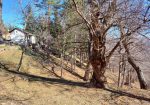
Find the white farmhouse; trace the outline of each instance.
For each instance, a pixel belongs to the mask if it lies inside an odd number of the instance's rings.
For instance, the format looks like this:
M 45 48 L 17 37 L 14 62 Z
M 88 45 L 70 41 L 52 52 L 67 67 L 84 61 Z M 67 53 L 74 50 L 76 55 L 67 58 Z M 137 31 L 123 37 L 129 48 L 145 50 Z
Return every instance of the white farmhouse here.
M 14 29 L 10 31 L 9 30 L 10 36 L 11 43 L 12 42 L 18 44 L 26 44 L 26 33 L 23 31 L 17 28 Z

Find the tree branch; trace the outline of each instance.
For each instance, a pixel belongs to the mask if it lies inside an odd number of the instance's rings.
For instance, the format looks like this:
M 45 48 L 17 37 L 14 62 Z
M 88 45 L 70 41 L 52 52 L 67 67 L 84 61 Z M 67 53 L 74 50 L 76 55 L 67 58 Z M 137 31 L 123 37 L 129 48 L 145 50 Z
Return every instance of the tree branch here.
M 75 7 L 76 11 L 79 15 L 86 23 L 87 27 L 92 31 L 92 34 L 95 34 L 95 32 L 92 26 L 88 20 L 86 18 L 80 11 L 75 1 L 76 0 L 72 0 Z M 91 35 L 91 34 L 90 33 L 90 35 Z
M 79 14 L 82 19 L 86 22 L 88 27 L 90 28 L 90 23 L 86 18 L 79 10 L 75 1 L 76 0 L 72 0 L 77 13 Z
M 118 41 L 111 51 L 109 53 L 107 57 L 106 58 L 108 62 L 109 60 L 113 54 L 120 44 L 120 41 Z

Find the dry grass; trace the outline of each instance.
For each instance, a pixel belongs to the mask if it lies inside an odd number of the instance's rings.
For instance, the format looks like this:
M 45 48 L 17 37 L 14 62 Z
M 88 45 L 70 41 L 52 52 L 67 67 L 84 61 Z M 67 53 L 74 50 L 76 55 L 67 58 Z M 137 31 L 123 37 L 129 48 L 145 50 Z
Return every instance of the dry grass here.
M 18 76 L 15 76 L 6 72 L 0 71 L 0 105 L 149 105 L 150 100 L 149 98 L 149 102 L 143 100 L 148 100 L 149 97 L 150 99 L 150 91 L 147 91 L 139 89 L 134 89 L 128 88 L 118 89 L 114 86 L 116 78 L 116 75 L 112 73 L 108 72 L 107 73 L 109 83 L 108 85 L 109 89 L 103 89 L 87 88 L 83 86 L 79 86 L 76 84 L 68 84 L 68 82 L 62 84 L 61 80 L 57 82 L 49 81 L 37 81 L 24 79 Z M 25 72 L 31 74 L 38 75 L 38 76 L 54 78 L 54 77 L 47 69 L 43 68 L 41 64 L 32 57 L 27 55 L 24 55 L 23 64 L 21 68 L 21 72 Z M 1 46 L 0 47 L 0 60 L 4 63 L 9 65 L 6 66 L 11 67 L 11 69 L 15 68 L 18 63 L 20 58 L 21 52 L 20 48 L 17 46 L 7 46 L 3 45 Z M 75 82 L 84 82 L 80 79 L 79 79 L 71 74 L 64 70 L 63 71 L 63 77 L 68 80 L 71 80 Z M 55 70 L 58 75 L 60 75 L 60 68 L 56 66 L 56 70 Z M 80 68 L 77 68 L 78 73 L 83 76 L 83 70 L 82 72 Z M 52 64 L 48 65 L 45 66 L 50 69 L 51 69 Z

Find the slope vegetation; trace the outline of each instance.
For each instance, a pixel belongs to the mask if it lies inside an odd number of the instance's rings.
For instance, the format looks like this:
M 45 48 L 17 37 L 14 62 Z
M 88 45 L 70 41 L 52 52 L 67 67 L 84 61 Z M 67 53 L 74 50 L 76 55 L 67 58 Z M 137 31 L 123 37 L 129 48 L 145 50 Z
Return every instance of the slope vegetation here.
M 0 64 L 1 62 L 0 71 L 0 105 L 78 105 L 133 105 L 149 105 L 150 103 L 150 91 L 143 90 L 136 88 L 128 88 L 130 87 L 118 88 L 116 86 L 116 79 L 117 81 L 116 75 L 110 72 L 107 72 L 108 81 L 108 85 L 106 89 L 101 89 L 89 88 L 87 87 L 85 82 L 80 78 L 78 77 L 81 76 L 82 78 L 84 74 L 84 70 L 80 69 L 81 68 L 76 67 L 75 73 L 69 72 L 65 69 L 63 69 L 63 74 L 61 78 L 61 72 L 60 72 L 62 68 L 56 64 L 52 63 L 41 63 L 41 61 L 34 56 L 32 56 L 28 54 L 24 54 L 23 58 L 23 62 L 21 68 L 19 72 L 15 70 L 20 59 L 21 53 L 20 47 L 16 46 L 14 46 L 0 45 Z M 79 76 L 77 76 L 78 73 Z M 60 58 L 55 58 L 58 59 Z M 65 62 L 67 61 L 62 61 Z

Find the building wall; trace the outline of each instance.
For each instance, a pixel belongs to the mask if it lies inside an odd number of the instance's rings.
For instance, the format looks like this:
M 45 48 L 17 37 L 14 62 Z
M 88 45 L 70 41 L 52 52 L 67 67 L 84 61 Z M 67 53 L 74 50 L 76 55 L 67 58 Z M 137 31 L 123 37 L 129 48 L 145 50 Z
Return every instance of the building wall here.
M 30 39 L 30 43 L 32 44 L 36 44 L 36 37 L 35 36 L 31 36 Z
M 10 33 L 10 38 L 13 43 L 22 44 L 24 44 L 25 40 L 25 34 L 22 32 L 18 30 L 14 30 L 14 31 Z

